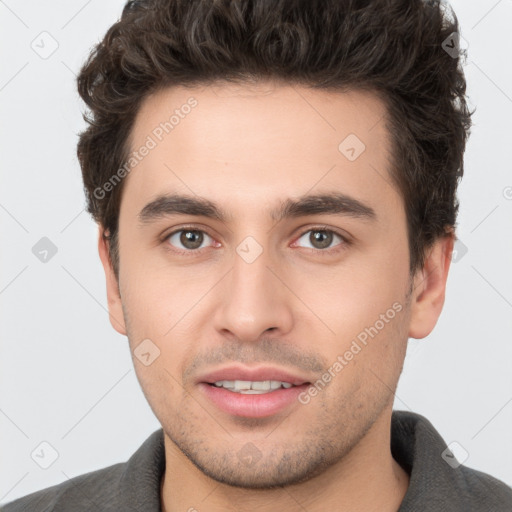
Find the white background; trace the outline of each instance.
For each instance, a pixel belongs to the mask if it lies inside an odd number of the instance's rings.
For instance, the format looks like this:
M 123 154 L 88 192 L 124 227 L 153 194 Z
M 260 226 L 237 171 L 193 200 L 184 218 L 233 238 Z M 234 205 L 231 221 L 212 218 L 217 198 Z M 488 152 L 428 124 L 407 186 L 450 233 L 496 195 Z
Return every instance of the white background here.
M 136 379 L 126 340 L 111 328 L 107 315 L 104 277 L 96 249 L 96 228 L 86 212 L 79 167 L 75 156 L 77 135 L 84 127 L 74 77 L 91 48 L 120 15 L 123 1 L 0 1 L 0 128 L 2 185 L 0 191 L 0 214 L 2 234 L 0 257 L 1 356 L 0 361 L 0 504 L 95 469 L 126 460 L 159 425 L 147 404 Z M 396 395 L 395 409 L 411 410 L 429 418 L 448 444 L 456 440 L 469 454 L 466 465 L 491 474 L 512 486 L 512 182 L 511 160 L 512 74 L 512 0 L 467 2 L 460 0 L 452 2 L 470 52 L 465 68 L 471 107 L 477 106 L 465 159 L 465 175 L 458 195 L 461 203 L 458 234 L 468 251 L 451 268 L 444 310 L 434 332 L 423 341 L 411 340 L 404 370 Z M 43 440 L 49 442 L 60 456 L 48 469 L 41 469 L 30 456 Z M 57 254 L 44 264 L 31 251 L 40 238 L 47 237 L 59 248 Z M 31 48 L 32 40 L 41 47 L 50 51 L 53 37 L 59 48 L 45 60 Z

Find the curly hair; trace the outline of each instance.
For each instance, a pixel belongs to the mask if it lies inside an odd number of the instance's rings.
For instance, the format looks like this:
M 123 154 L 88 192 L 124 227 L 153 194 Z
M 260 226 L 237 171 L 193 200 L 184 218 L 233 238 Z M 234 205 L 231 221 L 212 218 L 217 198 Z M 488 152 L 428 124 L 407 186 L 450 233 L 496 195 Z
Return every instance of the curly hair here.
M 89 110 L 83 116 L 89 126 L 80 134 L 77 152 L 82 171 L 88 211 L 103 229 L 103 236 L 108 240 L 110 260 L 117 276 L 119 267 L 117 231 L 123 182 L 100 195 L 96 192 L 128 158 L 130 136 L 137 113 L 144 99 L 159 89 L 181 85 L 206 85 L 221 81 L 242 84 L 257 81 L 271 80 L 333 91 L 364 90 L 374 92 L 386 105 L 386 127 L 391 137 L 391 178 L 403 197 L 407 221 L 411 273 L 424 266 L 425 252 L 436 239 L 454 230 L 458 210 L 457 185 L 463 173 L 463 156 L 473 113 L 468 111 L 465 95 L 466 84 L 461 62 L 467 55 L 455 45 L 460 30 L 454 11 L 438 0 L 135 0 L 127 3 L 120 18 L 92 50 L 77 79 L 79 93 Z

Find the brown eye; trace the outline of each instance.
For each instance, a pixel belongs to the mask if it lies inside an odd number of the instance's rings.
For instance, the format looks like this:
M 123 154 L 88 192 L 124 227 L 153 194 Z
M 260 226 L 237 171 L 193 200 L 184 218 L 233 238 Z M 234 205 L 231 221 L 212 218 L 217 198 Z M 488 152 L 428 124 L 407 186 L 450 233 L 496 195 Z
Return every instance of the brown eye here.
M 302 244 L 307 243 L 311 244 L 305 247 L 308 247 L 312 249 L 323 250 L 330 249 L 339 245 L 343 245 L 346 241 L 342 236 L 338 234 L 331 230 L 323 229 L 311 229 L 302 234 L 296 243 L 302 242 Z M 342 242 L 334 245 L 336 246 L 331 246 L 337 237 Z
M 195 250 L 200 249 L 206 238 L 212 238 L 202 231 L 198 230 L 187 229 L 183 229 L 173 232 L 168 238 L 168 242 L 172 245 L 178 249 L 185 249 L 191 251 Z
M 333 239 L 333 233 L 325 231 L 311 231 L 309 239 L 312 244 L 315 248 L 322 249 L 328 248 L 331 244 Z

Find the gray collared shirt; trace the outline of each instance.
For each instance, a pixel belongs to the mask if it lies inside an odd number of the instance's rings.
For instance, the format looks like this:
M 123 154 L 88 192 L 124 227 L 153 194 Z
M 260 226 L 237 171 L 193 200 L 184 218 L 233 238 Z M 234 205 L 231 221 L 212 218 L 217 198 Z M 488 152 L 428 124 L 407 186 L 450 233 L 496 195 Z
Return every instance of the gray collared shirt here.
M 419 414 L 403 411 L 392 411 L 391 448 L 393 457 L 410 475 L 409 487 L 398 512 L 512 512 L 512 488 L 487 474 L 459 465 L 444 453 L 447 445 L 429 421 Z M 165 468 L 165 455 L 162 428 L 152 433 L 128 461 L 78 476 L 60 484 L 36 492 L 16 500 L 2 507 L 2 512 L 92 512 L 96 511 L 123 512 L 160 512 L 160 486 Z

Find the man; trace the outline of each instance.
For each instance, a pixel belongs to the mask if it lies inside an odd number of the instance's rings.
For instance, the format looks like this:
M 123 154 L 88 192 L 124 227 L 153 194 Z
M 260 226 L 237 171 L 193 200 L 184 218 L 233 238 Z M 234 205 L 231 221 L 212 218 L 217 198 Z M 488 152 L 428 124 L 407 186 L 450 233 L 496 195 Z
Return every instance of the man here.
M 5 510 L 267 511 L 512 511 L 512 489 L 492 477 L 458 464 L 430 422 L 418 414 L 392 410 L 394 392 L 402 369 L 408 338 L 424 338 L 432 331 L 441 312 L 455 235 L 457 181 L 463 172 L 463 155 L 470 124 L 459 52 L 446 51 L 457 47 L 458 21 L 445 19 L 438 1 L 385 0 L 259 1 L 158 0 L 129 2 L 121 18 L 98 45 L 78 77 L 79 91 L 90 110 L 88 129 L 81 134 L 78 150 L 90 212 L 100 227 L 99 254 L 105 270 L 110 317 L 113 327 L 128 338 L 139 383 L 161 426 L 127 462 L 87 474 L 12 502 Z

